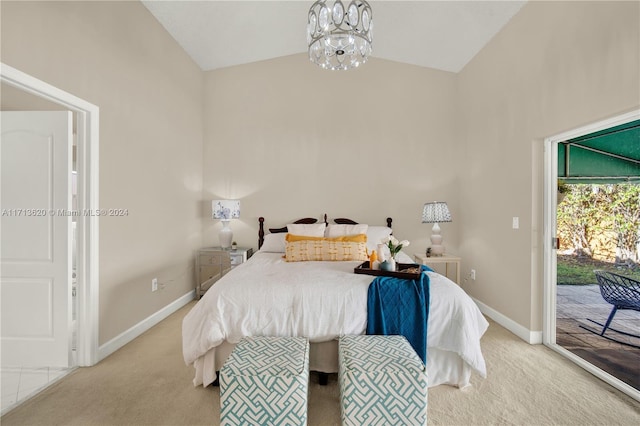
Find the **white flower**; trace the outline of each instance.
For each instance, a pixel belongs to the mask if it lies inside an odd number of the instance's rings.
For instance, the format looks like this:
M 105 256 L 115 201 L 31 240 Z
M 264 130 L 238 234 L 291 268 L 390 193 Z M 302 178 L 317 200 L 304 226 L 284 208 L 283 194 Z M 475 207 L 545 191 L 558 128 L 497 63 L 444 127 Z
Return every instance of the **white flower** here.
M 382 243 L 388 246 L 391 255 L 394 259 L 396 255 L 402 248 L 407 246 L 410 244 L 408 240 L 398 241 L 393 235 L 389 235 L 391 236 L 386 237 L 381 240 Z

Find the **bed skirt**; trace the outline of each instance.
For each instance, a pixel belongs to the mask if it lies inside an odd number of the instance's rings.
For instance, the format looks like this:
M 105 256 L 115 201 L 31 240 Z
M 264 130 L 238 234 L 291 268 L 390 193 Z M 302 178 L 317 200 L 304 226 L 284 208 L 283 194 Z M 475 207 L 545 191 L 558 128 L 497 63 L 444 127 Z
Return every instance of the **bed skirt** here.
M 469 385 L 472 369 L 457 353 L 430 347 L 427 350 L 427 361 L 428 387 L 446 384 L 463 388 Z M 220 370 L 236 345 L 232 343 L 225 342 L 210 350 L 203 356 L 194 361 L 195 375 L 193 382 L 194 386 L 202 385 L 206 387 L 217 379 L 216 372 Z M 309 366 L 311 371 L 327 373 L 338 373 L 338 339 L 325 342 L 310 343 Z

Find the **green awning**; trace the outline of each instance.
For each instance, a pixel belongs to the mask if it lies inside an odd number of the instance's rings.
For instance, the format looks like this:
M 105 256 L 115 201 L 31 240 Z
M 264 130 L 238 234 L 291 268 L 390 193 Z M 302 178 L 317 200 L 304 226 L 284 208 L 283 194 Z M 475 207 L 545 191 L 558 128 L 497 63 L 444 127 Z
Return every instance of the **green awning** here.
M 640 119 L 628 123 L 572 139 L 558 144 L 558 178 L 570 183 L 605 183 L 640 182 Z

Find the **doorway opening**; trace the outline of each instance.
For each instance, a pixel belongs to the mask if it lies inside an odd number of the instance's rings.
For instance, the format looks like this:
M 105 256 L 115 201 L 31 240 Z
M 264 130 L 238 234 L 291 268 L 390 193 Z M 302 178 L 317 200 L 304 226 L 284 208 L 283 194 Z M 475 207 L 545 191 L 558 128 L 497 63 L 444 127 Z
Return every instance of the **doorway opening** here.
M 62 110 L 71 111 L 74 117 L 76 138 L 76 147 L 74 151 L 75 175 L 76 204 L 71 208 L 88 214 L 77 215 L 75 219 L 76 251 L 74 268 L 75 276 L 75 283 L 69 282 L 67 287 L 69 300 L 74 295 L 73 315 L 75 322 L 71 322 L 71 312 L 69 316 L 68 326 L 75 329 L 73 340 L 69 338 L 68 349 L 71 354 L 73 343 L 75 356 L 71 363 L 75 366 L 90 366 L 95 364 L 98 359 L 98 236 L 98 216 L 90 213 L 98 211 L 98 159 L 99 111 L 98 107 L 7 65 L 0 62 L 0 80 L 2 87 L 32 95 L 36 98 L 58 106 Z M 2 415 L 14 406 L 4 407 L 4 391 L 5 379 L 3 375 L 3 398 Z M 47 372 L 49 380 L 57 375 L 57 371 Z M 30 392 L 26 397 L 34 396 Z
M 640 343 L 640 339 L 618 334 L 610 329 L 600 335 L 613 307 L 601 292 L 602 284 L 594 270 L 603 270 L 640 279 L 638 252 L 639 235 L 637 214 L 640 209 L 638 190 L 640 183 L 640 148 L 637 137 L 640 132 L 640 111 L 635 111 L 549 138 L 545 142 L 545 242 L 544 324 L 543 343 L 547 345 L 606 382 L 640 401 L 637 376 L 640 363 L 640 350 L 627 345 Z M 640 336 L 640 312 L 624 309 L 615 315 L 615 328 Z

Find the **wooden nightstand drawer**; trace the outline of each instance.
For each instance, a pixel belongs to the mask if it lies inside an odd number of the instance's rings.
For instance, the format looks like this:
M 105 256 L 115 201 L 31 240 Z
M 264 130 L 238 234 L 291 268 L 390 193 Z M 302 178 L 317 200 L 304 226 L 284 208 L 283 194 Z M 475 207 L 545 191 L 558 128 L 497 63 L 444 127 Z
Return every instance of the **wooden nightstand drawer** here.
M 231 258 L 228 252 L 211 252 L 213 253 L 201 254 L 200 253 L 199 260 L 200 265 L 231 265 Z
M 253 253 L 253 248 L 239 248 L 235 250 L 226 250 L 216 247 L 204 248 L 197 251 L 196 258 L 196 276 L 197 281 L 196 286 L 196 298 L 200 298 L 208 289 L 233 268 L 243 263 L 250 258 Z
M 215 266 L 209 265 L 201 265 L 199 269 L 199 280 L 201 283 L 205 281 L 211 280 L 212 278 L 219 279 L 231 269 L 230 265 L 224 268 L 219 265 Z

